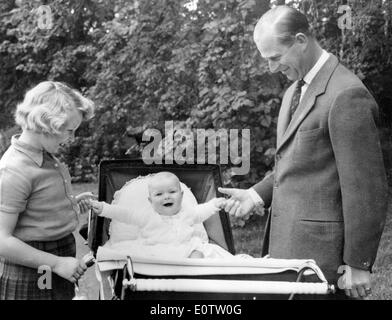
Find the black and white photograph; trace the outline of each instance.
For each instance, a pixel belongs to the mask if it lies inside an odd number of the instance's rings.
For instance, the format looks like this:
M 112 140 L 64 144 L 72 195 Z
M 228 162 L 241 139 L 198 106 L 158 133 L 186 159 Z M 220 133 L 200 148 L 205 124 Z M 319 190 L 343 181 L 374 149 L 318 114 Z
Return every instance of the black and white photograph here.
M 392 0 L 20 0 L 0 0 L 0 300 L 129 300 L 146 318 L 247 317 L 249 304 L 261 300 L 392 300 Z

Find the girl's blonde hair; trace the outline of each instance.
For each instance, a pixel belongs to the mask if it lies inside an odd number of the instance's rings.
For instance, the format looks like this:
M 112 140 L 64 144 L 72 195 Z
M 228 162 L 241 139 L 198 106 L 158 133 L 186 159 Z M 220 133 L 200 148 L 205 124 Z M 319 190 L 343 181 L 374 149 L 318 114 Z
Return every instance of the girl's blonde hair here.
M 62 127 L 66 124 L 67 118 L 67 111 L 73 110 L 77 110 L 81 112 L 84 121 L 92 118 L 94 111 L 94 103 L 89 99 L 82 96 L 80 92 L 60 82 L 48 81 L 43 81 L 27 92 L 22 103 L 18 104 L 15 115 L 15 122 L 24 129 L 31 130 L 38 133 L 42 133 L 54 135 L 61 133 Z

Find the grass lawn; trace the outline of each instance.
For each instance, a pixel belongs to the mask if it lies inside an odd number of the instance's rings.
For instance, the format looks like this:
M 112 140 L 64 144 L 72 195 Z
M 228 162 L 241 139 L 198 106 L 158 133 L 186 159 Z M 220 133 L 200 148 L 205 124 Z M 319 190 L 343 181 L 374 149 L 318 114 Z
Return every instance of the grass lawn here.
M 388 209 L 387 220 L 380 244 L 372 276 L 373 292 L 371 299 L 378 300 L 392 300 L 392 200 L 390 200 Z M 265 223 L 265 217 L 253 216 L 244 228 L 233 228 L 233 235 L 236 251 L 236 253 L 246 253 L 256 257 L 260 257 L 261 245 L 263 237 L 263 231 Z M 90 299 L 98 299 L 98 283 L 95 277 L 95 272 L 93 267 L 86 272 L 84 277 L 80 282 L 80 288 L 82 293 Z M 97 184 L 73 184 L 75 194 L 87 191 L 92 191 L 97 194 L 98 190 Z M 89 251 L 84 240 L 76 233 L 77 247 L 78 256 L 81 257 Z M 81 218 L 81 224 L 85 221 L 86 217 Z

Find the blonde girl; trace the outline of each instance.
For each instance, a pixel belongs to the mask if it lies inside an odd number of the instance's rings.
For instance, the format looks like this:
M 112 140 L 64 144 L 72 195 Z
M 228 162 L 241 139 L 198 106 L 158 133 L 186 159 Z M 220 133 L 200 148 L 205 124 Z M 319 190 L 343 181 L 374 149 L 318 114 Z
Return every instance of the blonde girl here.
M 17 106 L 15 117 L 16 122 L 22 129 L 22 133 L 12 137 L 11 145 L 0 160 L 0 299 L 21 299 L 38 300 L 71 299 L 74 294 L 74 283 L 82 276 L 86 269 L 86 265 L 75 258 L 75 240 L 73 234 L 78 224 L 78 214 L 86 210 L 87 194 L 74 197 L 71 187 L 71 179 L 67 167 L 58 160 L 54 155 L 62 145 L 71 142 L 82 121 L 92 118 L 94 107 L 92 101 L 82 96 L 79 92 L 60 82 L 44 81 L 27 92 L 22 103 Z M 45 281 L 40 280 L 45 271 Z

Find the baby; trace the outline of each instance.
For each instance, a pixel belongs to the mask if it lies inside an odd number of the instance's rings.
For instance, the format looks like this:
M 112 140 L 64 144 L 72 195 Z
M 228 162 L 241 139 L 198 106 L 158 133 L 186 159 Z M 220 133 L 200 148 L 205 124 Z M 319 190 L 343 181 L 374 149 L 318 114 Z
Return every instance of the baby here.
M 151 246 L 163 244 L 179 246 L 189 243 L 190 252 L 188 258 L 204 258 L 203 250 L 207 248 L 209 256 L 212 250 L 220 250 L 213 245 L 205 244 L 198 238 L 197 233 L 194 227 L 207 219 L 212 215 L 217 213 L 226 205 L 226 199 L 222 198 L 214 198 L 207 202 L 193 207 L 184 208 L 182 204 L 183 196 L 183 192 L 178 177 L 172 173 L 168 172 L 160 172 L 149 178 L 148 187 L 148 199 L 153 209 L 153 214 L 149 214 L 144 212 L 135 212 L 131 208 L 127 208 L 117 205 L 110 205 L 104 202 L 100 202 L 93 200 L 90 201 L 92 210 L 98 215 L 119 221 L 136 225 L 140 228 L 143 244 Z

